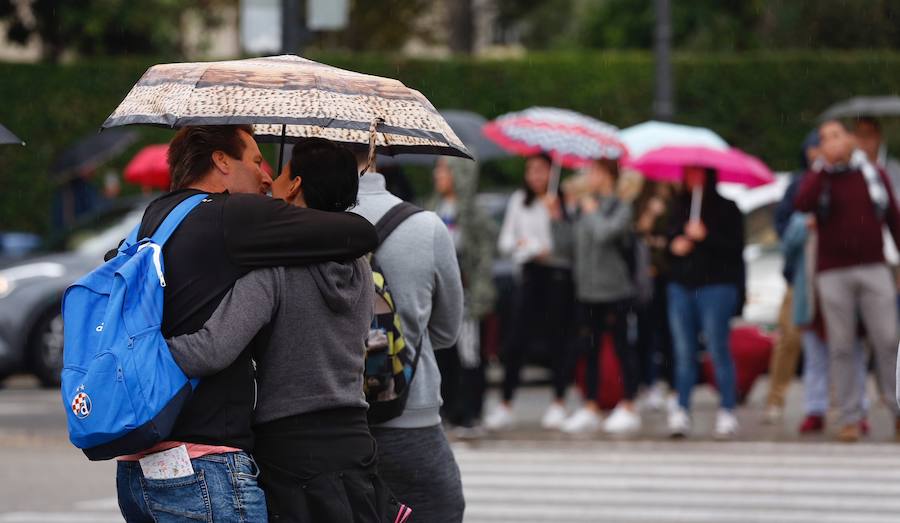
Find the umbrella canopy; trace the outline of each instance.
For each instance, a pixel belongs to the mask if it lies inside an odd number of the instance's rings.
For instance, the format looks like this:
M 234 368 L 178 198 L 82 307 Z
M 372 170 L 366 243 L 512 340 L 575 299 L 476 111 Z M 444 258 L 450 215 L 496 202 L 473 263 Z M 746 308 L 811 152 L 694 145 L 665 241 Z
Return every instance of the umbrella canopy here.
M 114 131 L 89 135 L 76 142 L 58 156 L 56 158 L 50 168 L 52 174 L 58 179 L 65 179 L 76 173 L 86 170 L 90 170 L 95 168 L 121 153 L 138 139 L 138 132 L 131 130 L 118 129 Z
M 440 113 L 477 161 L 483 162 L 509 156 L 509 154 L 483 134 L 482 129 L 487 122 L 485 118 L 475 112 L 456 110 L 442 110 Z M 433 155 L 410 154 L 402 154 L 386 161 L 379 160 L 378 164 L 413 165 L 427 166 L 434 164 L 435 159 Z
M 681 181 L 685 167 L 699 167 L 717 169 L 719 181 L 737 183 L 752 187 L 766 184 L 775 180 L 774 176 L 770 169 L 760 160 L 735 148 L 723 151 L 701 147 L 664 147 L 649 152 L 629 162 L 629 166 L 640 171 L 648 178 L 663 181 Z
M 156 188 L 163 190 L 168 190 L 170 186 L 170 174 L 167 160 L 169 144 L 157 144 L 145 147 L 138 152 L 127 165 L 124 170 L 124 177 L 125 181 L 139 185 Z
M 215 62 L 160 64 L 149 68 L 104 124 L 103 128 L 134 124 L 149 124 L 165 126 L 252 124 L 259 141 L 295 140 L 306 137 L 320 137 L 345 143 L 370 144 L 371 126 L 375 125 L 375 144 L 379 151 L 390 155 L 407 152 L 471 157 L 465 147 L 447 123 L 423 95 L 396 80 L 352 72 L 290 55 Z
M 168 144 L 153 144 L 145 147 L 138 152 L 126 166 L 124 170 L 124 180 L 137 185 L 165 190 L 170 190 L 171 178 L 168 163 Z M 271 175 L 273 168 L 264 160 L 261 168 Z
M 648 121 L 622 130 L 618 135 L 627 148 L 629 155 L 636 158 L 654 149 L 669 146 L 696 146 L 719 150 L 728 150 L 728 145 L 726 141 L 710 129 L 657 121 Z
M 896 96 L 863 96 L 861 97 L 856 97 L 834 104 L 819 116 L 820 121 L 839 118 L 878 117 L 887 116 L 900 116 L 900 97 Z
M 25 146 L 25 142 L 19 138 L 3 125 L 0 125 L 0 145 L 7 144 L 21 145 Z
M 571 168 L 580 167 L 592 159 L 601 158 L 620 158 L 626 154 L 626 149 L 618 137 L 618 129 L 614 126 L 570 110 L 544 107 L 534 107 L 520 112 L 508 113 L 485 125 L 483 133 L 506 150 L 516 154 L 526 156 L 545 152 L 551 155 L 560 165 Z

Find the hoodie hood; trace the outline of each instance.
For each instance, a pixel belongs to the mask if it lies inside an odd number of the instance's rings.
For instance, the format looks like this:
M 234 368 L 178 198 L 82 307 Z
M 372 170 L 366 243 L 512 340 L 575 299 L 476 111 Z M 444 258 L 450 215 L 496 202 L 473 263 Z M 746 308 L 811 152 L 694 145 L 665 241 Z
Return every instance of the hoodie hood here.
M 336 313 L 345 313 L 351 310 L 359 301 L 368 282 L 364 272 L 369 270 L 367 262 L 361 258 L 350 262 L 329 262 L 310 266 L 308 269 L 313 278 L 320 293 L 330 310 Z
M 443 160 L 445 160 L 452 174 L 457 204 L 457 214 L 461 219 L 465 219 L 474 205 L 478 187 L 478 166 L 475 161 L 453 157 L 448 157 Z M 436 210 L 441 200 L 441 196 L 435 192 L 427 203 L 426 209 L 431 210 Z
M 477 192 L 478 180 L 478 171 L 476 161 L 453 157 L 450 157 L 445 160 L 451 171 L 453 176 L 455 189 L 457 193 L 457 198 L 470 204 L 473 202 Z

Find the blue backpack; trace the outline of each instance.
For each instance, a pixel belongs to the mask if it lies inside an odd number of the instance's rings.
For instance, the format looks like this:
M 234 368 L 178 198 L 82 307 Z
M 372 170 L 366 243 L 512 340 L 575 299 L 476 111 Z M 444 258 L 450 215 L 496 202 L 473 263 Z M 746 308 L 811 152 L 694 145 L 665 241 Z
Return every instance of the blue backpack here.
M 206 193 L 187 198 L 174 208 L 151 237 L 137 242 L 139 223 L 120 247 L 116 256 L 79 280 L 66 290 L 63 300 L 64 336 L 64 357 L 61 384 L 62 401 L 66 409 L 70 441 L 92 460 L 102 460 L 140 452 L 165 439 L 171 431 L 177 417 L 198 381 L 188 379 L 173 358 L 160 330 L 163 313 L 163 299 L 165 283 L 162 247 L 187 214 L 206 198 Z

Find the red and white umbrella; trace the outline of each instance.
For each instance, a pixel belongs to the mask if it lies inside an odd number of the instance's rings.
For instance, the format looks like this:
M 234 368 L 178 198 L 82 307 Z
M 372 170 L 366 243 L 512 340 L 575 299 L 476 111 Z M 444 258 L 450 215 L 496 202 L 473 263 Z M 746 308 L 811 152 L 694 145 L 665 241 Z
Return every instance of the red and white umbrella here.
M 570 110 L 545 107 L 533 107 L 522 111 L 505 114 L 486 124 L 483 129 L 485 135 L 506 150 L 515 154 L 526 156 L 544 152 L 550 155 L 556 163 L 568 168 L 577 168 L 594 159 L 605 158 L 619 159 L 626 154 L 626 149 L 618 136 L 618 130 L 615 126 Z

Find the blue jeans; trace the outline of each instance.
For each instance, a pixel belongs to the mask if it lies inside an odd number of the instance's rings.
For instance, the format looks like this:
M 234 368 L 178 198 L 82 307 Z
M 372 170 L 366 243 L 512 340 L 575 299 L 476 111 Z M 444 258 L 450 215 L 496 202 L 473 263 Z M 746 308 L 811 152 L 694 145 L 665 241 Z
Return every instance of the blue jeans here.
M 220 454 L 212 454 L 191 460 L 195 473 L 186 477 L 160 480 L 144 478 L 138 462 L 118 462 L 117 485 L 119 507 L 127 522 L 168 523 L 191 521 L 237 523 L 254 523 L 267 521 L 266 497 L 257 482 L 259 470 L 254 460 L 244 451 Z
M 675 381 L 681 407 L 689 410 L 691 394 L 697 380 L 697 355 L 699 348 L 699 333 L 703 333 L 705 344 L 713 362 L 716 380 L 721 399 L 721 408 L 732 411 L 736 405 L 736 386 L 735 369 L 729 345 L 730 320 L 737 310 L 738 290 L 737 285 L 719 284 L 689 288 L 676 283 L 669 283 L 667 290 L 669 319 L 676 361 Z
M 812 330 L 806 330 L 802 336 L 804 358 L 803 375 L 806 414 L 824 416 L 827 412 L 829 405 L 829 353 L 827 344 Z M 864 415 L 868 412 L 869 404 L 865 389 L 867 373 L 867 367 L 866 352 L 858 341 L 855 356 L 858 361 L 859 382 L 861 386 L 862 406 Z

